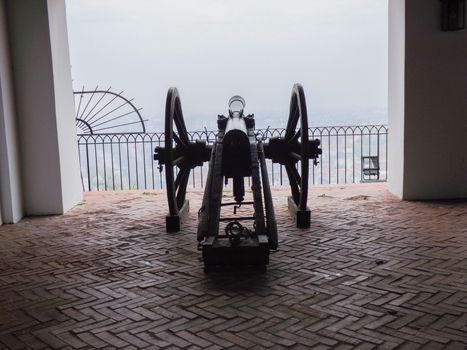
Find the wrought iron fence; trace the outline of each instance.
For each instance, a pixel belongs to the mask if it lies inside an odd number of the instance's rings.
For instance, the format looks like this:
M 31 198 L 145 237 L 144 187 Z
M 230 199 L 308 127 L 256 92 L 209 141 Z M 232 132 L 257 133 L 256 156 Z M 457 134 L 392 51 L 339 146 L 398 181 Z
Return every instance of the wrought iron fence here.
M 155 147 L 164 145 L 164 133 L 149 133 L 78 134 L 78 141 L 83 191 L 108 190 L 151 189 L 160 189 L 165 187 L 165 181 L 164 170 L 158 168 L 158 163 L 153 161 L 153 152 Z M 381 181 L 387 181 L 387 165 L 388 129 L 386 125 L 365 125 L 367 126 L 314 127 L 309 129 L 310 139 L 320 139 L 323 152 L 318 165 L 310 169 L 310 183 L 317 184 L 340 184 L 364 182 L 369 180 L 365 175 L 364 160 L 370 157 L 378 162 L 377 177 L 372 178 Z M 268 161 L 268 170 L 272 186 L 288 185 L 288 181 L 285 170 L 282 166 Z M 190 182 L 191 187 L 203 187 L 207 171 L 207 164 L 192 171 Z M 192 140 L 204 140 L 209 143 L 215 142 L 216 132 L 205 130 L 188 133 Z M 257 129 L 258 134 L 266 141 L 271 137 L 284 135 L 285 129 L 269 129 Z

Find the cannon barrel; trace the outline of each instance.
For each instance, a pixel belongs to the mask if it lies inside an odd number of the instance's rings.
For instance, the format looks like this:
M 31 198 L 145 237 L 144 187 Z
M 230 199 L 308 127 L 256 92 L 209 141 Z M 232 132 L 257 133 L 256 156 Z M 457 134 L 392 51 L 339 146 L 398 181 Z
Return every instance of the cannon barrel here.
M 233 96 L 229 101 L 229 116 L 226 121 L 223 142 L 223 146 L 222 157 L 223 161 L 222 166 L 222 175 L 226 178 L 233 178 L 233 190 L 235 201 L 240 204 L 243 201 L 245 193 L 244 186 L 244 177 L 251 176 L 251 158 L 250 143 L 247 126 L 243 113 L 245 102 L 241 96 Z
M 232 178 L 240 176 L 243 177 L 251 176 L 251 168 L 250 145 L 246 124 L 243 118 L 239 117 L 229 117 L 227 122 L 224 139 L 223 140 L 223 164 L 222 175 L 228 178 Z

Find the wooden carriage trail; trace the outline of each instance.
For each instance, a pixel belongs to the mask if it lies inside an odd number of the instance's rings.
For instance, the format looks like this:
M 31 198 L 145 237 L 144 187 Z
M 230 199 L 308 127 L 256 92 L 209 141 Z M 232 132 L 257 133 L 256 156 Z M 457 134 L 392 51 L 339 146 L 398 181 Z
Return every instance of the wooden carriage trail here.
M 240 348 L 257 349 L 465 349 L 467 345 L 467 202 L 403 202 L 388 194 L 383 183 L 340 187 L 313 187 L 309 194 L 312 220 L 310 229 L 299 229 L 288 219 L 287 204 L 288 190 L 273 190 L 278 226 L 280 248 L 273 253 L 266 272 L 245 269 L 221 271 L 205 274 L 196 243 L 197 212 L 201 202 L 202 192 L 188 193 L 192 208 L 188 224 L 178 233 L 165 233 L 166 196 L 163 192 L 122 192 L 86 193 L 84 203 L 63 216 L 28 218 L 16 225 L 0 227 L 0 348 L 9 349 L 236 349 Z

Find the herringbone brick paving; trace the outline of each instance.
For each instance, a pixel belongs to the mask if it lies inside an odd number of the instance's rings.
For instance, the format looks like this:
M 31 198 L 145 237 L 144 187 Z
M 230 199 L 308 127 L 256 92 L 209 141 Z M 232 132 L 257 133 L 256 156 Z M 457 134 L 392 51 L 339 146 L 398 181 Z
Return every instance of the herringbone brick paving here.
M 205 275 L 196 245 L 196 214 L 202 195 L 198 192 L 189 194 L 192 210 L 189 223 L 180 234 L 164 233 L 165 197 L 163 192 L 114 192 L 86 194 L 84 203 L 63 216 L 28 218 L 16 225 L 0 227 L 0 345 L 6 349 L 158 349 L 286 348 L 303 349 L 443 349 L 467 349 L 467 202 L 403 202 L 388 194 L 383 184 L 340 187 L 314 187 L 311 191 L 312 227 L 306 230 L 297 230 L 287 216 L 286 203 L 287 190 L 274 190 L 280 237 L 280 250 L 271 254 L 271 262 L 266 272 L 247 270 L 219 271 Z

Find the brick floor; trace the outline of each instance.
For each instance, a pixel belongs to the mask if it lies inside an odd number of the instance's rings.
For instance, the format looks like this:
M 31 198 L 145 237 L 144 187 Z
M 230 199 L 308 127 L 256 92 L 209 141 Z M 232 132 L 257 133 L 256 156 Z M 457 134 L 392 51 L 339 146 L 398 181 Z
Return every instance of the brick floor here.
M 297 230 L 287 216 L 285 190 L 274 191 L 280 236 L 280 249 L 272 254 L 267 272 L 246 270 L 204 273 L 196 245 L 196 213 L 201 197 L 200 193 L 191 193 L 191 224 L 179 234 L 164 233 L 165 195 L 161 192 L 114 192 L 86 194 L 84 203 L 63 216 L 28 218 L 16 225 L 0 227 L 0 344 L 3 348 L 18 349 L 170 348 L 203 349 L 242 348 L 357 349 L 467 349 L 467 202 L 402 202 L 387 193 L 384 184 L 338 187 L 314 187 L 311 192 L 312 226 L 306 230 Z

